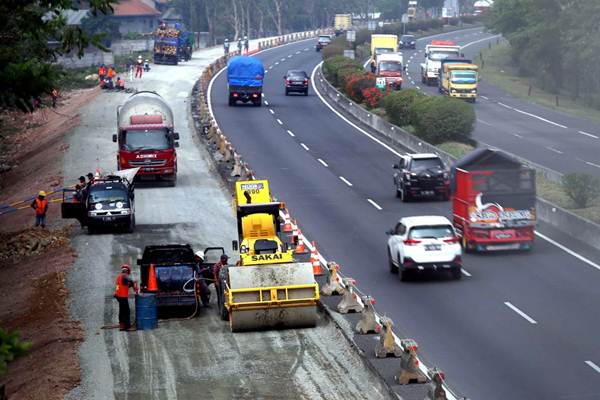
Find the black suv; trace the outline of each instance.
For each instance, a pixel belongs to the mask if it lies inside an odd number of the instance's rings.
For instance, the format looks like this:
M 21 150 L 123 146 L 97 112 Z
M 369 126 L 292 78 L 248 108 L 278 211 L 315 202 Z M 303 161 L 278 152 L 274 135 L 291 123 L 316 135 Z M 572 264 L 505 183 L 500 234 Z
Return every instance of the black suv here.
M 329 44 L 330 44 L 332 40 L 330 35 L 320 35 L 318 38 L 318 39 L 317 43 L 315 47 L 317 52 L 318 52 Z
M 404 49 L 416 49 L 416 41 L 415 36 L 411 35 L 402 35 L 399 42 L 399 48 Z
M 392 167 L 398 171 L 394 173 L 394 182 L 396 189 L 396 195 L 404 201 L 408 201 L 412 198 L 419 197 L 432 197 L 437 196 L 444 200 L 448 200 L 450 186 L 449 173 L 441 159 L 435 154 L 409 154 L 402 157 L 399 163 Z
M 289 70 L 284 77 L 285 83 L 285 96 L 292 92 L 303 93 L 306 97 L 308 94 L 309 82 L 309 78 L 306 72 L 302 70 Z

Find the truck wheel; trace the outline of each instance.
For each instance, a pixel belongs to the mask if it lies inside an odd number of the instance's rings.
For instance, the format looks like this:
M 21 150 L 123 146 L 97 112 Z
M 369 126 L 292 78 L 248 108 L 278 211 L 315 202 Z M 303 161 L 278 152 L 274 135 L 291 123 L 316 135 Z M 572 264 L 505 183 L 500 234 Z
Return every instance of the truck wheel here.
M 404 202 L 409 202 L 410 200 L 410 195 L 403 187 L 400 191 L 401 199 Z
M 130 218 L 129 222 L 126 228 L 126 232 L 129 233 L 133 233 L 135 229 L 135 217 L 133 214 Z
M 426 82 L 426 78 L 422 73 L 421 75 L 421 83 L 425 84 Z
M 410 271 L 408 271 L 404 269 L 403 269 L 401 270 L 400 271 L 400 280 L 403 282 L 407 282 L 410 278 Z
M 289 94 L 289 92 L 286 88 L 285 92 L 285 96 L 288 96 Z
M 462 272 L 460 267 L 456 267 L 458 268 L 453 268 L 451 271 L 451 275 L 453 280 L 460 280 L 462 277 Z
M 260 99 L 258 100 L 253 102 L 253 105 L 256 107 L 261 107 L 262 103 L 262 100 Z
M 228 105 L 231 106 L 235 106 L 235 100 L 230 97 L 229 96 Z
M 308 89 L 304 92 L 304 96 L 308 96 Z

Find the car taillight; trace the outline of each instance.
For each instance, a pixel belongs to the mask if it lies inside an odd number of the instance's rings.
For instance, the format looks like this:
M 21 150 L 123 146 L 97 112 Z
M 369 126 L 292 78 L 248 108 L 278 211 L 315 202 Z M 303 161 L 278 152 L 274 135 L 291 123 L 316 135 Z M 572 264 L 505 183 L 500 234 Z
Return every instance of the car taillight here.
M 309 81 L 308 79 L 304 79 L 304 85 L 308 85 Z
M 458 243 L 459 241 L 458 237 L 454 236 L 452 237 L 443 239 L 444 242 L 447 243 Z
M 290 80 L 286 80 L 285 82 L 286 86 L 288 86 L 292 83 L 291 82 Z
M 234 97 L 238 97 L 238 94 L 237 93 L 233 93 L 232 96 Z
M 421 243 L 421 241 L 420 240 L 412 239 L 406 239 L 408 240 L 404 240 L 403 243 L 408 246 L 413 246 Z

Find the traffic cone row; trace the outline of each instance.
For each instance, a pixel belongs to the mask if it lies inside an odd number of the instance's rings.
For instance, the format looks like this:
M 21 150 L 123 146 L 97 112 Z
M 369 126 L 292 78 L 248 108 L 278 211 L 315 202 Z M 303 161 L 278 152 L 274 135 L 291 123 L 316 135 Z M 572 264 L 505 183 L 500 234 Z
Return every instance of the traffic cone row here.
M 310 259 L 313 269 L 313 274 L 316 275 L 323 275 L 323 271 L 321 265 L 319 254 L 316 245 L 316 244 L 313 240 L 312 244 L 311 257 L 311 261 Z
M 290 214 L 289 213 L 287 209 L 285 211 L 285 220 L 283 230 L 285 232 L 291 232 L 293 229 L 291 222 Z

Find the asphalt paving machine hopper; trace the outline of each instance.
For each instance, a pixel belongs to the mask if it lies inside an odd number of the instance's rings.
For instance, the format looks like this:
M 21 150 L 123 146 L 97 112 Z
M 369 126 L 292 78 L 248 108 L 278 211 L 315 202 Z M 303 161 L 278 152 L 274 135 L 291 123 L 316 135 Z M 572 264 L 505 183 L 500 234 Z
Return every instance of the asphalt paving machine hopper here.
M 235 332 L 273 328 L 287 328 L 310 327 L 315 325 L 317 316 L 316 304 L 319 298 L 319 289 L 314 277 L 311 264 L 307 262 L 295 262 L 293 258 L 293 249 L 280 239 L 280 211 L 285 204 L 271 201 L 267 180 L 256 180 L 236 182 L 236 208 L 240 257 L 240 265 L 228 268 L 228 285 L 224 291 L 225 305 L 228 311 L 231 330 Z

